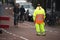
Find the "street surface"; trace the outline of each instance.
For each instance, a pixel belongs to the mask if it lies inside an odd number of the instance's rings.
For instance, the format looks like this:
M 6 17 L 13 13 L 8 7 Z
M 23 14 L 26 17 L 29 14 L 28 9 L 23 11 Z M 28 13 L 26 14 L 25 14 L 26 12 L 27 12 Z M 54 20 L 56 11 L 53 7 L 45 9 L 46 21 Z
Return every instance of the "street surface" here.
M 18 27 L 17 27 L 13 25 L 14 19 L 12 12 L 12 7 L 9 7 L 9 10 L 8 7 L 5 7 L 3 8 L 4 12 L 3 11 L 4 16 L 9 16 L 10 17 L 9 26 L 11 26 L 7 29 L 3 29 L 2 28 L 3 32 L 4 33 L 0 34 L 0 40 L 60 40 L 60 27 L 56 26 L 57 27 L 50 26 L 45 25 L 47 26 L 45 26 L 46 32 L 46 36 L 37 36 L 36 33 L 34 23 L 32 22 L 25 21 L 22 23 L 19 22 L 18 25 Z M 3 15 L 2 14 L 2 16 L 3 16 Z

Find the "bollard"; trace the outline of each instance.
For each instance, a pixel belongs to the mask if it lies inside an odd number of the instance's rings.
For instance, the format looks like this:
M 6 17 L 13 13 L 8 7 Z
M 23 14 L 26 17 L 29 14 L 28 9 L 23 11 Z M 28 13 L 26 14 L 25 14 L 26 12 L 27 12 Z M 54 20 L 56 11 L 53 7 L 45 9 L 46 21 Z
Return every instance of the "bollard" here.
M 9 22 L 10 18 L 9 17 L 1 16 L 0 17 L 0 28 L 9 28 Z

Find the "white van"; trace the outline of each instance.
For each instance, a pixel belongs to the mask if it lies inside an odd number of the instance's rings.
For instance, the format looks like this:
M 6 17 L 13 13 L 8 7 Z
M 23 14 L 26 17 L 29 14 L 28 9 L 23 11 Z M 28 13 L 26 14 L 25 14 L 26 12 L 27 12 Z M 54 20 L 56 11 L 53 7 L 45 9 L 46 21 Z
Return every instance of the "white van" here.
M 28 14 L 29 18 L 27 19 L 32 20 L 32 16 L 33 16 L 34 9 L 32 5 L 32 3 L 24 1 L 21 1 L 16 3 L 20 3 L 19 4 L 21 8 L 22 4 L 25 9 L 25 11 L 29 10 L 29 16 Z

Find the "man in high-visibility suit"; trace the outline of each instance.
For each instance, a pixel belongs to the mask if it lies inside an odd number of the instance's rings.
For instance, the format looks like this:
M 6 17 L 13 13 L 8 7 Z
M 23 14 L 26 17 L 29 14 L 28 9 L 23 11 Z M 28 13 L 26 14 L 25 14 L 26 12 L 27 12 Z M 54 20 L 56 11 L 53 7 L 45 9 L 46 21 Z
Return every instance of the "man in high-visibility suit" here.
M 45 15 L 45 11 L 44 10 L 40 5 L 39 3 L 33 14 L 33 19 L 35 23 L 35 27 L 36 29 L 37 35 L 45 35 L 46 34 L 45 31 L 45 27 L 44 29 L 45 24 L 44 20 L 46 16 Z

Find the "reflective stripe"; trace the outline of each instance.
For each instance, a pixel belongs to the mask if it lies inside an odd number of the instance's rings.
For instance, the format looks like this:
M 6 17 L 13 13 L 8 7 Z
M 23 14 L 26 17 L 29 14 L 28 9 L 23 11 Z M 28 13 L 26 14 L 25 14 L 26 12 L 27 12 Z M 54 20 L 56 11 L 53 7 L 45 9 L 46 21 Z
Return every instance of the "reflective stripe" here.
M 43 20 L 43 18 L 38 17 L 37 19 L 39 20 Z

